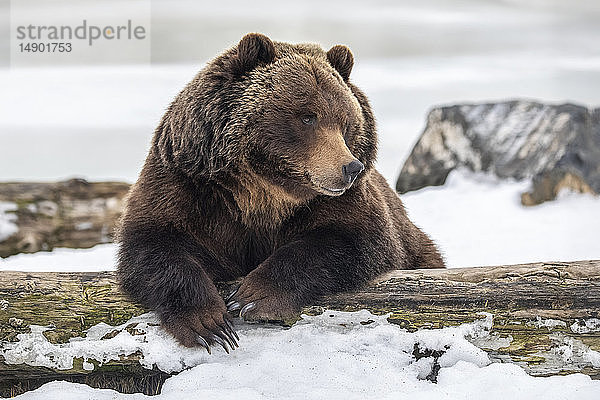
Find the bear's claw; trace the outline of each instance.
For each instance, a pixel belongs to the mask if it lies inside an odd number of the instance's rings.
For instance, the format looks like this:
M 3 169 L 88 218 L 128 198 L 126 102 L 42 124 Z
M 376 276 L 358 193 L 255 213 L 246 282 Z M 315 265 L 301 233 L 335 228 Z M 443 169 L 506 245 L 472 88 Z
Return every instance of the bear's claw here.
M 185 314 L 183 314 L 164 322 L 165 329 L 170 333 L 182 344 L 187 347 L 194 347 L 199 346 L 205 348 L 210 355 L 211 353 L 211 346 L 217 344 L 222 346 L 227 353 L 239 346 L 237 342 L 239 338 L 235 332 L 224 304 L 222 304 L 222 308 L 216 310 L 206 309 L 201 309 Z
M 239 310 L 239 316 L 247 321 L 266 321 L 281 320 L 292 317 L 300 311 L 300 305 L 291 293 L 282 291 L 272 284 L 259 277 L 255 270 L 246 277 L 240 286 L 233 294 L 227 303 L 227 311 L 232 312 Z
M 213 340 L 223 347 L 227 354 L 229 354 L 229 349 L 225 340 L 223 340 L 223 338 L 218 335 L 214 334 L 213 336 Z M 228 344 L 234 349 L 233 345 L 230 343 Z
M 226 296 L 225 300 L 226 302 L 230 300 L 238 291 L 239 290 L 239 286 L 233 290 Z
M 231 348 L 233 350 L 239 346 L 237 342 L 239 338 L 237 334 L 234 330 L 232 324 L 226 319 L 224 319 L 224 324 L 218 326 L 222 329 L 222 333 L 217 331 L 217 335 L 223 339 L 225 339 Z
M 256 303 L 254 302 L 250 302 L 240 309 L 240 317 L 244 318 L 245 314 L 252 309 L 256 307 Z
M 235 311 L 241 308 L 241 307 L 240 303 L 234 300 L 233 300 L 228 303 L 227 304 L 227 308 L 229 312 Z
M 196 339 L 199 344 L 207 350 L 208 354 L 211 354 L 210 346 L 209 345 L 203 337 L 199 335 L 197 335 Z
M 229 329 L 229 333 L 233 335 L 235 338 L 235 339 L 239 341 L 239 337 L 235 330 L 234 331 L 233 325 L 229 320 L 225 319 L 225 323 Z M 239 347 L 239 345 L 235 344 Z
M 239 347 L 235 338 L 233 337 L 232 333 L 233 332 L 228 329 L 228 327 L 224 327 L 223 333 L 217 333 L 216 335 L 222 339 L 224 339 L 232 350 L 233 350 L 237 347 Z

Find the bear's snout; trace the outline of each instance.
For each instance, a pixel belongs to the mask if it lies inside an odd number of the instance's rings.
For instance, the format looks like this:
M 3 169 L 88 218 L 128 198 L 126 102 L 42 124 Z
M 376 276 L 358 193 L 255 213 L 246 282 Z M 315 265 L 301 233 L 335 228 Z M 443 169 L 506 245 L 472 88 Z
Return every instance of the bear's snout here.
M 317 132 L 318 137 L 311 149 L 309 153 L 307 169 L 313 187 L 316 187 L 317 191 L 328 196 L 338 196 L 344 193 L 354 183 L 358 176 L 365 168 L 364 164 L 357 159 L 350 151 L 340 130 L 336 129 L 324 129 Z
M 358 160 L 354 160 L 348 164 L 342 166 L 342 173 L 344 181 L 348 184 L 352 184 L 356 178 L 364 169 L 364 165 Z

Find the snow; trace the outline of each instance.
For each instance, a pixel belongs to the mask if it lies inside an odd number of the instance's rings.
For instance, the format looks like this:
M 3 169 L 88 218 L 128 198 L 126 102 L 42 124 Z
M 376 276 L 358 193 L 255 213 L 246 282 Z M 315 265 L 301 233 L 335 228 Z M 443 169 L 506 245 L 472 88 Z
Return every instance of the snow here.
M 50 252 L 43 251 L 30 254 L 23 253 L 9 257 L 4 259 L 0 258 L 0 271 L 5 270 L 28 271 L 52 271 L 56 272 L 85 271 L 114 270 L 116 263 L 116 246 L 111 243 L 107 244 L 101 244 L 89 249 L 79 249 L 57 248 Z
M 535 321 L 531 321 L 527 323 L 527 325 L 532 326 L 538 329 L 542 328 L 543 327 L 547 328 L 548 330 L 552 330 L 558 327 L 566 327 L 566 323 L 563 321 L 552 319 L 546 319 L 542 318 L 539 316 L 537 316 Z
M 0 352 L 9 364 L 24 364 L 59 369 L 73 369 L 73 358 L 81 358 L 88 363 L 88 368 L 93 369 L 93 364 L 88 360 L 96 360 L 100 365 L 112 360 L 119 360 L 121 356 L 129 355 L 138 351 L 145 356 L 139 361 L 145 368 L 151 368 L 155 365 L 165 372 L 175 372 L 199 364 L 205 359 L 205 355 L 197 351 L 184 348 L 176 344 L 174 339 L 157 326 L 159 322 L 152 312 L 133 318 L 122 325 L 115 327 L 101 323 L 89 329 L 85 338 L 73 338 L 69 343 L 61 344 L 52 344 L 44 337 L 43 332 L 53 328 L 30 325 L 30 333 L 17 335 L 18 342 L 12 343 L 6 343 L 0 346 Z M 136 330 L 145 331 L 144 335 L 132 335 L 125 328 L 135 326 Z M 101 339 L 106 335 L 114 331 L 119 332 L 109 338 Z
M 531 207 L 523 207 L 520 203 L 520 193 L 528 190 L 529 182 L 503 181 L 489 175 L 475 174 L 465 171 L 452 171 L 444 186 L 424 188 L 401 196 L 410 217 L 415 223 L 431 236 L 441 249 L 449 267 L 461 267 L 510 264 L 545 261 L 568 261 L 599 258 L 598 237 L 600 233 L 600 197 L 564 192 L 559 194 L 558 200 Z
M 554 345 L 549 351 L 542 351 L 536 354 L 545 359 L 545 364 L 549 366 L 553 365 L 563 365 L 567 364 L 582 367 L 591 365 L 596 368 L 600 368 L 600 352 L 591 349 L 579 340 L 573 338 L 560 333 L 548 335 Z
M 486 314 L 482 319 L 470 324 L 434 331 L 425 330 L 409 333 L 387 322 L 387 316 L 376 316 L 363 309 L 353 313 L 327 311 L 318 316 L 303 316 L 303 320 L 289 329 L 268 325 L 243 324 L 238 320 L 236 329 L 243 347 L 229 356 L 221 349 L 214 349 L 215 355 L 181 346 L 158 326 L 159 322 L 152 312 L 136 317 L 117 327 L 101 323 L 89 329 L 85 338 L 76 338 L 65 344 L 52 344 L 43 336 L 43 332 L 52 328 L 32 325 L 30 333 L 17 335 L 18 342 L 3 344 L 0 349 L 7 362 L 11 364 L 25 364 L 60 369 L 72 369 L 74 358 L 93 359 L 103 363 L 138 352 L 142 355 L 140 362 L 146 368 L 156 367 L 165 372 L 178 372 L 186 368 L 212 363 L 214 359 L 246 365 L 260 363 L 262 358 L 271 358 L 282 348 L 287 349 L 290 365 L 300 362 L 294 359 L 300 355 L 322 352 L 325 344 L 328 348 L 328 358 L 351 356 L 360 363 L 368 363 L 369 352 L 383 352 L 386 347 L 397 349 L 396 362 L 403 366 L 413 363 L 412 354 L 415 344 L 424 349 L 445 351 L 438 361 L 441 367 L 450 367 L 460 360 L 466 360 L 481 366 L 489 364 L 486 353 L 467 342 L 464 338 L 478 338 L 487 335 L 493 320 L 491 314 Z M 304 338 L 325 335 L 329 342 L 316 346 Z M 419 372 L 424 378 L 432 370 L 419 363 Z M 130 334 L 131 328 L 142 334 Z M 101 339 L 112 331 L 111 338 Z M 273 363 L 268 361 L 262 368 Z
M 18 232 L 18 228 L 15 223 L 17 216 L 9 212 L 17 210 L 17 205 L 13 203 L 9 202 L 0 202 L 0 242 L 6 240 L 11 236 Z
M 143 355 L 140 361 L 145 366 L 156 365 L 164 371 L 175 371 L 185 367 L 192 367 L 166 380 L 160 395 L 153 397 L 158 400 L 190 398 L 251 399 L 349 399 L 464 399 L 479 398 L 484 392 L 487 399 L 530 399 L 532 393 L 543 399 L 596 399 L 600 390 L 600 383 L 580 374 L 539 378 L 528 376 L 523 369 L 511 364 L 492 364 L 485 352 L 476 347 L 469 340 L 487 337 L 493 321 L 491 314 L 484 314 L 480 320 L 456 327 L 410 333 L 388 322 L 385 316 L 376 316 L 365 310 L 351 313 L 327 310 L 320 316 L 306 316 L 289 329 L 276 326 L 247 324 L 236 321 L 241 347 L 229 354 L 216 348 L 210 356 L 203 350 L 185 349 L 154 325 L 157 321 L 150 312 L 115 328 L 102 324 L 90 329 L 85 338 L 62 345 L 51 345 L 40 335 L 41 327 L 32 327 L 32 333 L 19 335 L 19 341 L 2 351 L 8 361 L 27 361 L 33 365 L 67 368 L 73 357 L 92 357 L 104 361 L 137 351 Z M 125 395 L 109 390 L 92 389 L 84 385 L 61 382 L 52 382 L 16 398 L 33 400 L 74 399 L 142 399 L 144 395 Z M 415 347 L 421 351 L 436 350 L 443 354 L 436 360 L 432 357 L 415 358 Z M 435 361 L 441 367 L 435 384 L 425 378 L 430 374 Z M 131 335 L 124 327 L 134 324 L 143 334 Z M 98 339 L 115 329 L 121 332 L 109 339 Z
M 590 319 L 581 320 L 572 324 L 570 328 L 571 328 L 572 332 L 579 334 L 583 334 L 596 332 L 600 332 L 600 319 L 596 318 L 588 318 Z
M 235 400 L 240 399 L 312 399 L 351 400 L 355 399 L 408 400 L 419 400 L 442 399 L 463 400 L 480 399 L 484 393 L 486 400 L 529 400 L 533 398 L 542 398 L 546 400 L 596 400 L 600 389 L 600 384 L 581 374 L 566 376 L 556 376 L 544 378 L 534 378 L 525 374 L 523 370 L 516 366 L 508 364 L 495 364 L 482 368 L 464 361 L 460 361 L 451 368 L 443 368 L 440 372 L 437 384 L 411 380 L 390 381 L 387 385 L 388 391 L 379 397 L 369 382 L 365 382 L 360 393 L 352 392 L 342 385 L 346 382 L 336 377 L 324 387 L 313 386 L 310 392 L 301 392 L 306 386 L 278 384 L 278 374 L 259 377 L 266 380 L 256 382 L 252 388 L 245 387 L 246 378 L 231 382 L 229 387 L 218 387 L 195 370 L 187 371 L 167 381 L 160 395 L 150 397 L 139 394 L 125 395 L 107 389 L 93 389 L 85 385 L 62 382 L 49 383 L 34 391 L 15 397 L 22 400 L 121 400 L 154 399 L 158 400 L 205 399 Z M 202 371 L 211 372 L 210 377 L 219 377 L 217 383 L 221 383 L 226 369 L 222 374 L 217 371 Z M 245 366 L 239 365 L 240 371 L 236 376 L 244 377 L 248 375 Z M 271 396 L 269 390 L 273 387 L 278 388 L 277 396 Z M 395 376 L 386 375 L 393 380 Z

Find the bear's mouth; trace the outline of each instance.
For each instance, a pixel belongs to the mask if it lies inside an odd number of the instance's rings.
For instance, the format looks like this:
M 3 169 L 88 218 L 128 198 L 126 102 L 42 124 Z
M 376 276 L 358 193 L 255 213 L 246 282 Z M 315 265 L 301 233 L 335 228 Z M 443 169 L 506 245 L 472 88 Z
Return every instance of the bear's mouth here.
M 346 191 L 346 188 L 342 188 L 338 189 L 330 188 L 322 186 L 319 186 L 320 189 L 326 194 L 334 196 L 338 196 L 342 194 Z
M 352 186 L 352 184 L 348 185 L 342 185 L 342 187 L 335 188 L 337 185 L 333 182 L 327 182 L 326 183 L 327 179 L 322 180 L 320 179 L 314 179 L 307 173 L 308 182 L 312 186 L 313 190 L 325 195 L 334 197 L 342 195 L 348 188 Z

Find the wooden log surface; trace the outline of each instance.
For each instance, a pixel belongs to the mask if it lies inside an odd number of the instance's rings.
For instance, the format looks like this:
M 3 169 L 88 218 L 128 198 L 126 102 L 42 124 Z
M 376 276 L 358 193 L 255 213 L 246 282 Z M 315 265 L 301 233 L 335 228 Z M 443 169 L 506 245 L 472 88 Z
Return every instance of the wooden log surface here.
M 389 321 L 411 331 L 421 328 L 438 328 L 457 325 L 481 318 L 480 312 L 488 312 L 494 315 L 493 327 L 487 340 L 473 340 L 474 344 L 487 351 L 493 361 L 518 363 L 534 376 L 581 372 L 600 379 L 600 369 L 576 354 L 571 357 L 561 357 L 559 349 L 566 344 L 577 350 L 588 349 L 600 351 L 600 325 L 597 330 L 584 324 L 600 317 L 600 260 L 570 262 L 546 262 L 517 265 L 439 270 L 392 271 L 380 277 L 361 290 L 324 297 L 314 305 L 303 310 L 308 314 L 319 313 L 327 309 L 349 311 L 367 309 L 376 314 L 389 313 Z M 132 303 L 119 291 L 114 272 L 53 272 L 37 273 L 0 271 L 0 350 L 3 343 L 16 341 L 18 333 L 27 333 L 31 324 L 55 327 L 43 333 L 50 342 L 63 343 L 74 337 L 85 335 L 85 330 L 101 322 L 113 325 L 122 324 L 134 316 L 147 311 Z M 55 379 L 65 379 L 101 387 L 111 387 L 125 392 L 138 391 L 155 394 L 168 375 L 157 370 L 146 370 L 139 365 L 138 354 L 123 358 L 119 361 L 107 363 L 91 371 L 82 369 L 82 359 L 70 370 L 57 370 L 27 365 L 8 365 L 0 352 L 0 395 L 16 394 Z M 224 295 L 233 283 L 223 283 L 218 286 Z
M 8 238 L 0 238 L 0 258 L 22 253 L 31 253 L 43 250 L 51 250 L 55 247 L 88 248 L 98 244 L 112 242 L 114 227 L 121 214 L 130 185 L 122 182 L 91 182 L 81 179 L 71 179 L 66 181 L 45 183 L 35 182 L 18 182 L 0 183 L 0 202 L 9 205 L 7 212 L 14 220 L 13 222 L 17 229 Z

